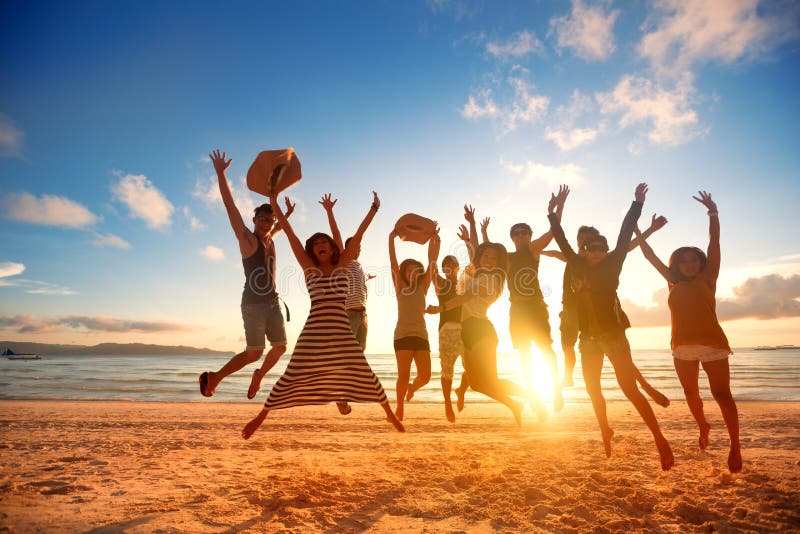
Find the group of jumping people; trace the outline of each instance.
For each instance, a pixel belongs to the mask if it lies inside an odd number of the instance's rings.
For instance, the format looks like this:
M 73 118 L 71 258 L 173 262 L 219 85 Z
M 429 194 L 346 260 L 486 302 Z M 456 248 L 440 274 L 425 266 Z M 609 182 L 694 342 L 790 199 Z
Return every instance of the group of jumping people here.
M 709 445 L 709 429 L 699 392 L 699 368 L 702 364 L 730 435 L 729 470 L 736 473 L 742 469 L 737 408 L 731 393 L 728 357 L 732 352 L 715 314 L 715 289 L 720 266 L 719 223 L 717 206 L 706 191 L 693 198 L 708 209 L 710 241 L 706 253 L 695 247 L 680 247 L 664 265 L 645 239 L 666 224 L 666 218 L 653 216 L 650 227 L 641 233 L 638 224 L 648 187 L 639 183 L 613 248 L 596 228 L 581 225 L 574 250 L 563 233 L 561 218 L 570 188 L 561 186 L 548 203 L 549 230 L 534 240 L 530 226 L 521 222 L 510 227 L 513 252 L 488 238 L 489 217 L 482 220 L 480 243 L 474 209 L 466 204 L 459 234 L 469 252 L 469 264 L 461 271 L 457 257 L 447 255 L 438 263 L 441 241 L 437 227 L 428 240 L 428 265 L 409 258 L 398 263 L 395 250 L 396 229 L 389 234 L 389 258 L 398 311 L 393 340 L 398 369 L 394 410 L 364 355 L 367 333 L 367 276 L 358 261 L 363 236 L 381 206 L 377 193 L 355 234 L 343 242 L 333 211 L 336 201 L 329 193 L 320 202 L 328 217 L 330 234 L 317 232 L 302 243 L 288 221 L 295 207 L 286 197 L 283 211 L 274 187 L 268 202 L 255 208 L 252 231 L 245 224 L 234 202 L 225 173 L 232 160 L 217 149 L 210 156 L 218 177 L 221 196 L 240 247 L 246 280 L 241 305 L 247 347 L 215 372 L 203 372 L 198 379 L 202 395 L 211 397 L 223 378 L 262 358 L 268 340 L 271 346 L 261 366 L 254 371 L 247 396 L 254 398 L 262 380 L 286 350 L 287 339 L 275 282 L 275 236 L 283 231 L 303 272 L 311 301 L 310 311 L 285 371 L 272 388 L 260 413 L 241 430 L 247 440 L 263 423 L 271 410 L 303 405 L 335 403 L 342 416 L 351 413 L 350 402 L 379 402 L 389 423 L 402 433 L 405 405 L 431 378 L 431 354 L 425 314 L 439 314 L 438 343 L 446 419 L 456 422 L 451 399 L 455 362 L 460 355 L 464 370 L 456 391 L 456 408 L 462 411 L 467 388 L 485 395 L 509 407 L 518 425 L 526 402 L 543 421 L 548 411 L 531 382 L 531 344 L 535 344 L 545 359 L 553 392 L 552 405 L 554 412 L 563 408 L 562 387 L 570 387 L 576 359 L 574 345 L 579 342 L 583 377 L 600 429 L 606 455 L 610 457 L 613 431 L 608 421 L 600 381 L 605 356 L 610 359 L 619 385 L 653 435 L 664 471 L 674 465 L 674 455 L 640 386 L 657 404 L 668 406 L 670 401 L 647 382 L 633 362 L 626 334 L 630 324 L 617 295 L 621 270 L 628 252 L 638 247 L 668 283 L 674 365 L 689 407 L 699 427 L 701 450 Z M 561 342 L 565 360 L 561 378 L 551 336 L 548 311 L 538 279 L 539 260 L 544 255 L 565 261 L 561 321 Z M 510 302 L 510 335 L 520 355 L 526 386 L 499 377 L 497 367 L 498 335 L 486 312 L 508 286 Z M 433 285 L 439 304 L 429 306 L 425 299 Z M 545 250 L 554 238 L 560 250 Z M 285 167 L 272 174 L 276 184 Z M 411 379 L 412 362 L 417 374 Z

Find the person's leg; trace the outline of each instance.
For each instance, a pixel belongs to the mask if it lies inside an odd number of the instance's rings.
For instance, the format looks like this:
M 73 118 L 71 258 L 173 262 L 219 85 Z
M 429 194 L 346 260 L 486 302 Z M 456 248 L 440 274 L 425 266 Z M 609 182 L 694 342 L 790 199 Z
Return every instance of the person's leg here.
M 546 304 L 542 302 L 531 304 L 530 317 L 530 327 L 534 342 L 545 360 L 550 376 L 552 386 L 553 400 L 553 409 L 557 412 L 563 408 L 563 398 L 561 390 L 561 381 L 559 377 L 557 358 L 552 346 L 551 328 L 549 322 L 549 315 Z
M 461 375 L 460 384 L 455 390 L 457 397 L 457 408 L 459 412 L 463 410 L 465 405 L 465 394 L 467 390 L 470 386 L 469 381 L 468 374 L 465 370 Z M 467 357 L 467 348 L 462 355 L 462 362 L 464 362 Z
M 618 334 L 605 343 L 605 350 L 614 367 L 618 383 L 626 397 L 630 400 L 652 433 L 660 456 L 661 465 L 663 470 L 669 470 L 674 464 L 674 456 L 668 443 L 661 431 L 654 413 L 647 400 L 638 389 L 636 379 L 636 369 L 631 357 L 629 345 L 624 334 Z
M 249 348 L 242 352 L 236 355 L 232 358 L 221 368 L 217 371 L 204 373 L 207 378 L 207 384 L 204 391 L 200 391 L 206 396 L 212 396 L 216 388 L 224 378 L 248 365 L 257 361 L 261 358 L 264 348 Z
M 575 344 L 577 341 L 579 330 L 577 322 L 577 315 L 571 307 L 565 306 L 560 314 L 561 321 L 560 326 L 562 351 L 564 355 L 564 374 L 562 382 L 562 387 L 570 387 L 574 385 L 573 377 L 576 360 Z
M 607 457 L 611 458 L 611 440 L 614 433 L 608 422 L 606 410 L 606 403 L 602 394 L 601 379 L 604 357 L 603 353 L 595 341 L 583 340 L 580 345 L 582 372 L 586 389 L 592 403 L 593 408 L 600 427 L 604 447 Z
M 653 401 L 663 407 L 668 407 L 670 404 L 670 400 L 662 393 L 654 388 L 644 377 L 641 373 L 638 367 L 634 363 L 635 377 L 637 382 Z
M 396 393 L 397 397 L 396 416 L 401 422 L 404 417 L 404 400 L 409 385 L 411 364 L 413 360 L 413 351 L 401 349 L 395 351 L 398 369 L 398 375 L 396 383 Z
M 268 372 L 277 362 L 286 351 L 286 343 L 272 346 L 270 350 L 267 354 L 260 368 L 256 369 L 253 373 L 247 395 L 247 399 L 253 399 L 260 388 L 261 382 Z
M 741 471 L 742 465 L 739 437 L 739 425 L 738 410 L 730 389 L 730 371 L 728 358 L 704 362 L 703 367 L 707 375 L 713 397 L 719 406 L 730 437 L 730 450 L 728 460 L 728 465 L 731 472 L 736 473 Z
M 389 402 L 380 403 L 386 414 L 386 419 L 394 426 L 397 431 L 401 432 L 405 432 L 404 426 L 402 423 L 391 409 Z
M 710 426 L 707 421 L 704 414 L 703 403 L 699 393 L 699 362 L 673 358 L 674 366 L 680 382 L 683 389 L 687 404 L 698 426 L 700 434 L 698 442 L 701 450 L 704 450 L 708 447 Z
M 441 376 L 440 380 L 444 399 L 444 404 L 446 417 L 449 422 L 455 423 L 455 414 L 452 406 L 451 397 L 452 384 L 454 371 L 454 364 L 458 354 L 455 348 L 459 345 L 460 337 L 460 330 L 444 328 L 439 331 L 439 351 L 441 367 Z
M 573 376 L 576 363 L 576 355 L 574 346 L 574 342 L 572 345 L 562 344 L 562 350 L 564 354 L 565 365 L 564 370 L 564 374 L 562 382 L 562 387 L 572 387 L 574 384 Z
M 412 383 L 409 385 L 406 396 L 406 400 L 408 401 L 412 399 L 416 391 L 425 385 L 430 381 L 431 371 L 431 363 L 430 350 L 416 350 L 412 352 L 412 357 L 416 367 L 416 375 Z
M 246 440 L 250 438 L 255 431 L 260 427 L 266 418 L 270 411 L 266 409 L 262 409 L 257 416 L 247 423 L 247 424 L 241 432 L 242 438 Z
M 471 388 L 505 405 L 511 410 L 518 425 L 521 425 L 521 415 L 523 404 L 511 399 L 505 391 L 505 386 L 498 381 L 496 367 L 496 352 L 497 340 L 487 337 L 475 343 L 470 352 L 470 364 L 467 369 L 469 383 Z

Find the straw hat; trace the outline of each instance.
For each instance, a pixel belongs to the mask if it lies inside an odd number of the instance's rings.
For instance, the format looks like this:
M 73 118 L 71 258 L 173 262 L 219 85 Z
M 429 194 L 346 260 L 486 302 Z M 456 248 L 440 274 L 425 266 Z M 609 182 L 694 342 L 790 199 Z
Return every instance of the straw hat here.
M 436 227 L 436 223 L 430 219 L 412 213 L 408 213 L 400 217 L 395 225 L 395 230 L 398 234 L 401 240 L 415 242 L 420 244 L 424 244 L 434 235 Z
M 273 176 L 281 165 L 288 165 L 288 168 L 281 178 L 280 182 L 275 185 L 276 192 L 281 192 L 301 180 L 301 165 L 292 147 L 282 150 L 270 150 L 260 152 L 249 169 L 247 175 L 247 185 L 249 189 L 265 196 L 270 196 Z

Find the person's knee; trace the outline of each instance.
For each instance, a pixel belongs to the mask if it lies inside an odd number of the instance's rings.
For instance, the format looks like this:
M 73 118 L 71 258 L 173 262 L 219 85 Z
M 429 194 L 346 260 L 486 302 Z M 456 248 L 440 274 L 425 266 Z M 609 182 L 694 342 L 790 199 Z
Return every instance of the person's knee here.
M 730 388 L 719 388 L 715 389 L 711 389 L 711 393 L 714 399 L 719 403 L 728 403 L 733 402 L 732 392 L 731 394 Z
M 245 351 L 244 357 L 248 363 L 253 363 L 259 360 L 263 353 L 263 349 L 250 349 Z
M 283 345 L 275 345 L 270 348 L 269 354 L 274 357 L 277 357 L 282 355 L 286 352 L 287 348 L 286 344 L 281 344 Z
M 683 386 L 683 390 L 685 398 L 690 399 L 696 399 L 700 397 L 699 389 L 697 385 L 692 385 L 690 386 Z

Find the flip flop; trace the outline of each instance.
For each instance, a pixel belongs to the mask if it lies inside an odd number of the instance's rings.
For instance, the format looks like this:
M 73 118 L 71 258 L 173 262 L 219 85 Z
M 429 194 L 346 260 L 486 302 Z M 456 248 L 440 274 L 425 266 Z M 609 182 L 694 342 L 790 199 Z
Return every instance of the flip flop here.
M 346 402 L 337 402 L 336 404 L 339 411 L 341 415 L 347 415 L 351 413 L 352 409 L 352 407 Z
M 210 397 L 213 396 L 213 393 L 207 393 L 208 383 L 208 372 L 203 372 L 199 377 L 199 385 L 201 394 L 206 397 Z

